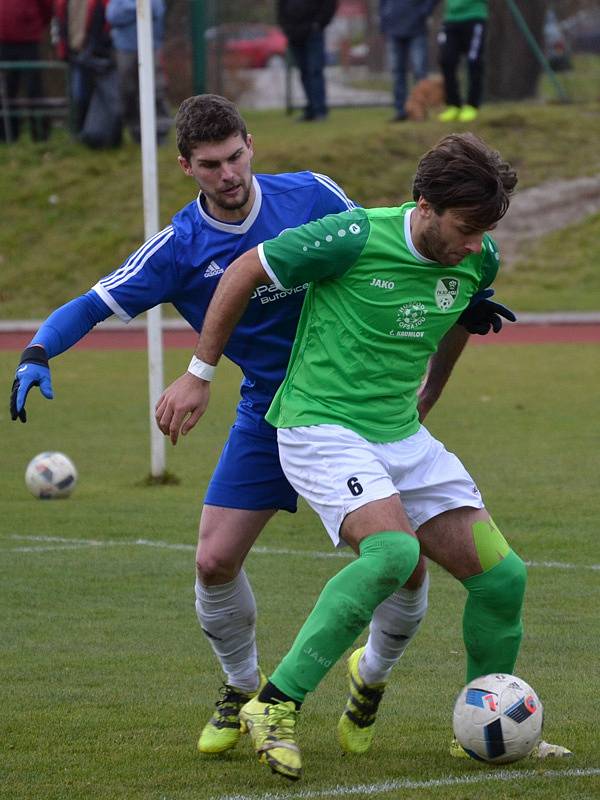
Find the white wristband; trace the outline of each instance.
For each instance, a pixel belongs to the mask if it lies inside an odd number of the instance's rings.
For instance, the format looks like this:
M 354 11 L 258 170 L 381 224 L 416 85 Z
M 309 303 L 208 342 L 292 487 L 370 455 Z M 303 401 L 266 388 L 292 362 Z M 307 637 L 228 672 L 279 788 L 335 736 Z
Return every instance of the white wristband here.
M 211 381 L 213 378 L 216 370 L 216 366 L 207 363 L 199 359 L 195 356 L 193 356 L 188 367 L 187 371 L 197 377 L 206 381 Z

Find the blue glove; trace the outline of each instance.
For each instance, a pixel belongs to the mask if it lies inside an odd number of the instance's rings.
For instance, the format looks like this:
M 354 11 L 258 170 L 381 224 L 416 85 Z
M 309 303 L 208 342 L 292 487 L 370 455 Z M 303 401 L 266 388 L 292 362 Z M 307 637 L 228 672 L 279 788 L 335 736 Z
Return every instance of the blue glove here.
M 472 334 L 486 335 L 492 329 L 496 334 L 501 330 L 503 323 L 502 317 L 512 322 L 516 321 L 516 316 L 510 309 L 503 305 L 489 300 L 494 294 L 494 289 L 489 288 L 479 291 L 473 295 L 468 306 L 458 318 L 457 323 L 465 327 L 468 332 Z
M 47 355 L 44 348 L 37 346 L 25 348 L 15 374 L 10 400 L 10 413 L 13 421 L 19 418 L 23 424 L 27 419 L 25 408 L 25 403 L 28 392 L 34 386 L 39 386 L 42 395 L 48 399 L 53 399 L 53 393 Z

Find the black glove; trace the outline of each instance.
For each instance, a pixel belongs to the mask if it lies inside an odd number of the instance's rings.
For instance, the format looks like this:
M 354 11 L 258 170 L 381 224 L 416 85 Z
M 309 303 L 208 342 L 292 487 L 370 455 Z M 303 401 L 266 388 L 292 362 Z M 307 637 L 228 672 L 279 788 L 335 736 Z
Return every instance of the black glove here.
M 468 306 L 462 313 L 456 323 L 462 325 L 471 334 L 487 335 L 492 329 L 496 334 L 501 330 L 503 323 L 502 317 L 512 322 L 516 321 L 516 316 L 510 309 L 503 305 L 489 300 L 494 294 L 494 289 L 489 288 L 479 291 L 473 295 Z
M 49 399 L 53 399 L 53 393 L 47 355 L 43 347 L 38 346 L 26 347 L 23 352 L 15 374 L 10 400 L 10 414 L 14 422 L 18 417 L 23 424 L 27 419 L 25 408 L 25 403 L 28 392 L 34 386 L 40 386 L 40 390 L 43 396 Z

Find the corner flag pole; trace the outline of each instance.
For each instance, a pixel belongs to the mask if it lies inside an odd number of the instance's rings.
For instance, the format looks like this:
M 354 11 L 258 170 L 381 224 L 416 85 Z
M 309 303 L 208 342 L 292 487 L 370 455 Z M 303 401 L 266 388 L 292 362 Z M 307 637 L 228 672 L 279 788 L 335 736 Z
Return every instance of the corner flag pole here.
M 137 18 L 137 29 L 141 138 L 142 173 L 145 238 L 149 238 L 157 233 L 159 229 L 157 163 L 154 61 L 151 0 L 136 0 Z M 151 477 L 161 478 L 165 472 L 165 441 L 155 422 L 154 409 L 164 385 L 161 308 L 158 306 L 147 311 L 147 334 L 149 389 L 150 438 L 151 448 Z

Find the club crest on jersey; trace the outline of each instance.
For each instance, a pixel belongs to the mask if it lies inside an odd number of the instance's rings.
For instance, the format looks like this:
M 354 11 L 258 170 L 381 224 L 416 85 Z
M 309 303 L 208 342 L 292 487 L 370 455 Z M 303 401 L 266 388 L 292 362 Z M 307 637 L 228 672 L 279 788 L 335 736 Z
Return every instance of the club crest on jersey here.
M 458 295 L 460 285 L 460 281 L 456 278 L 452 277 L 443 277 L 438 280 L 435 291 L 435 298 L 438 308 L 443 311 L 448 311 L 453 305 Z
M 401 328 L 408 329 L 413 329 L 417 328 L 423 324 L 425 320 L 426 310 L 424 305 L 418 302 L 404 304 L 397 312 L 397 323 Z

